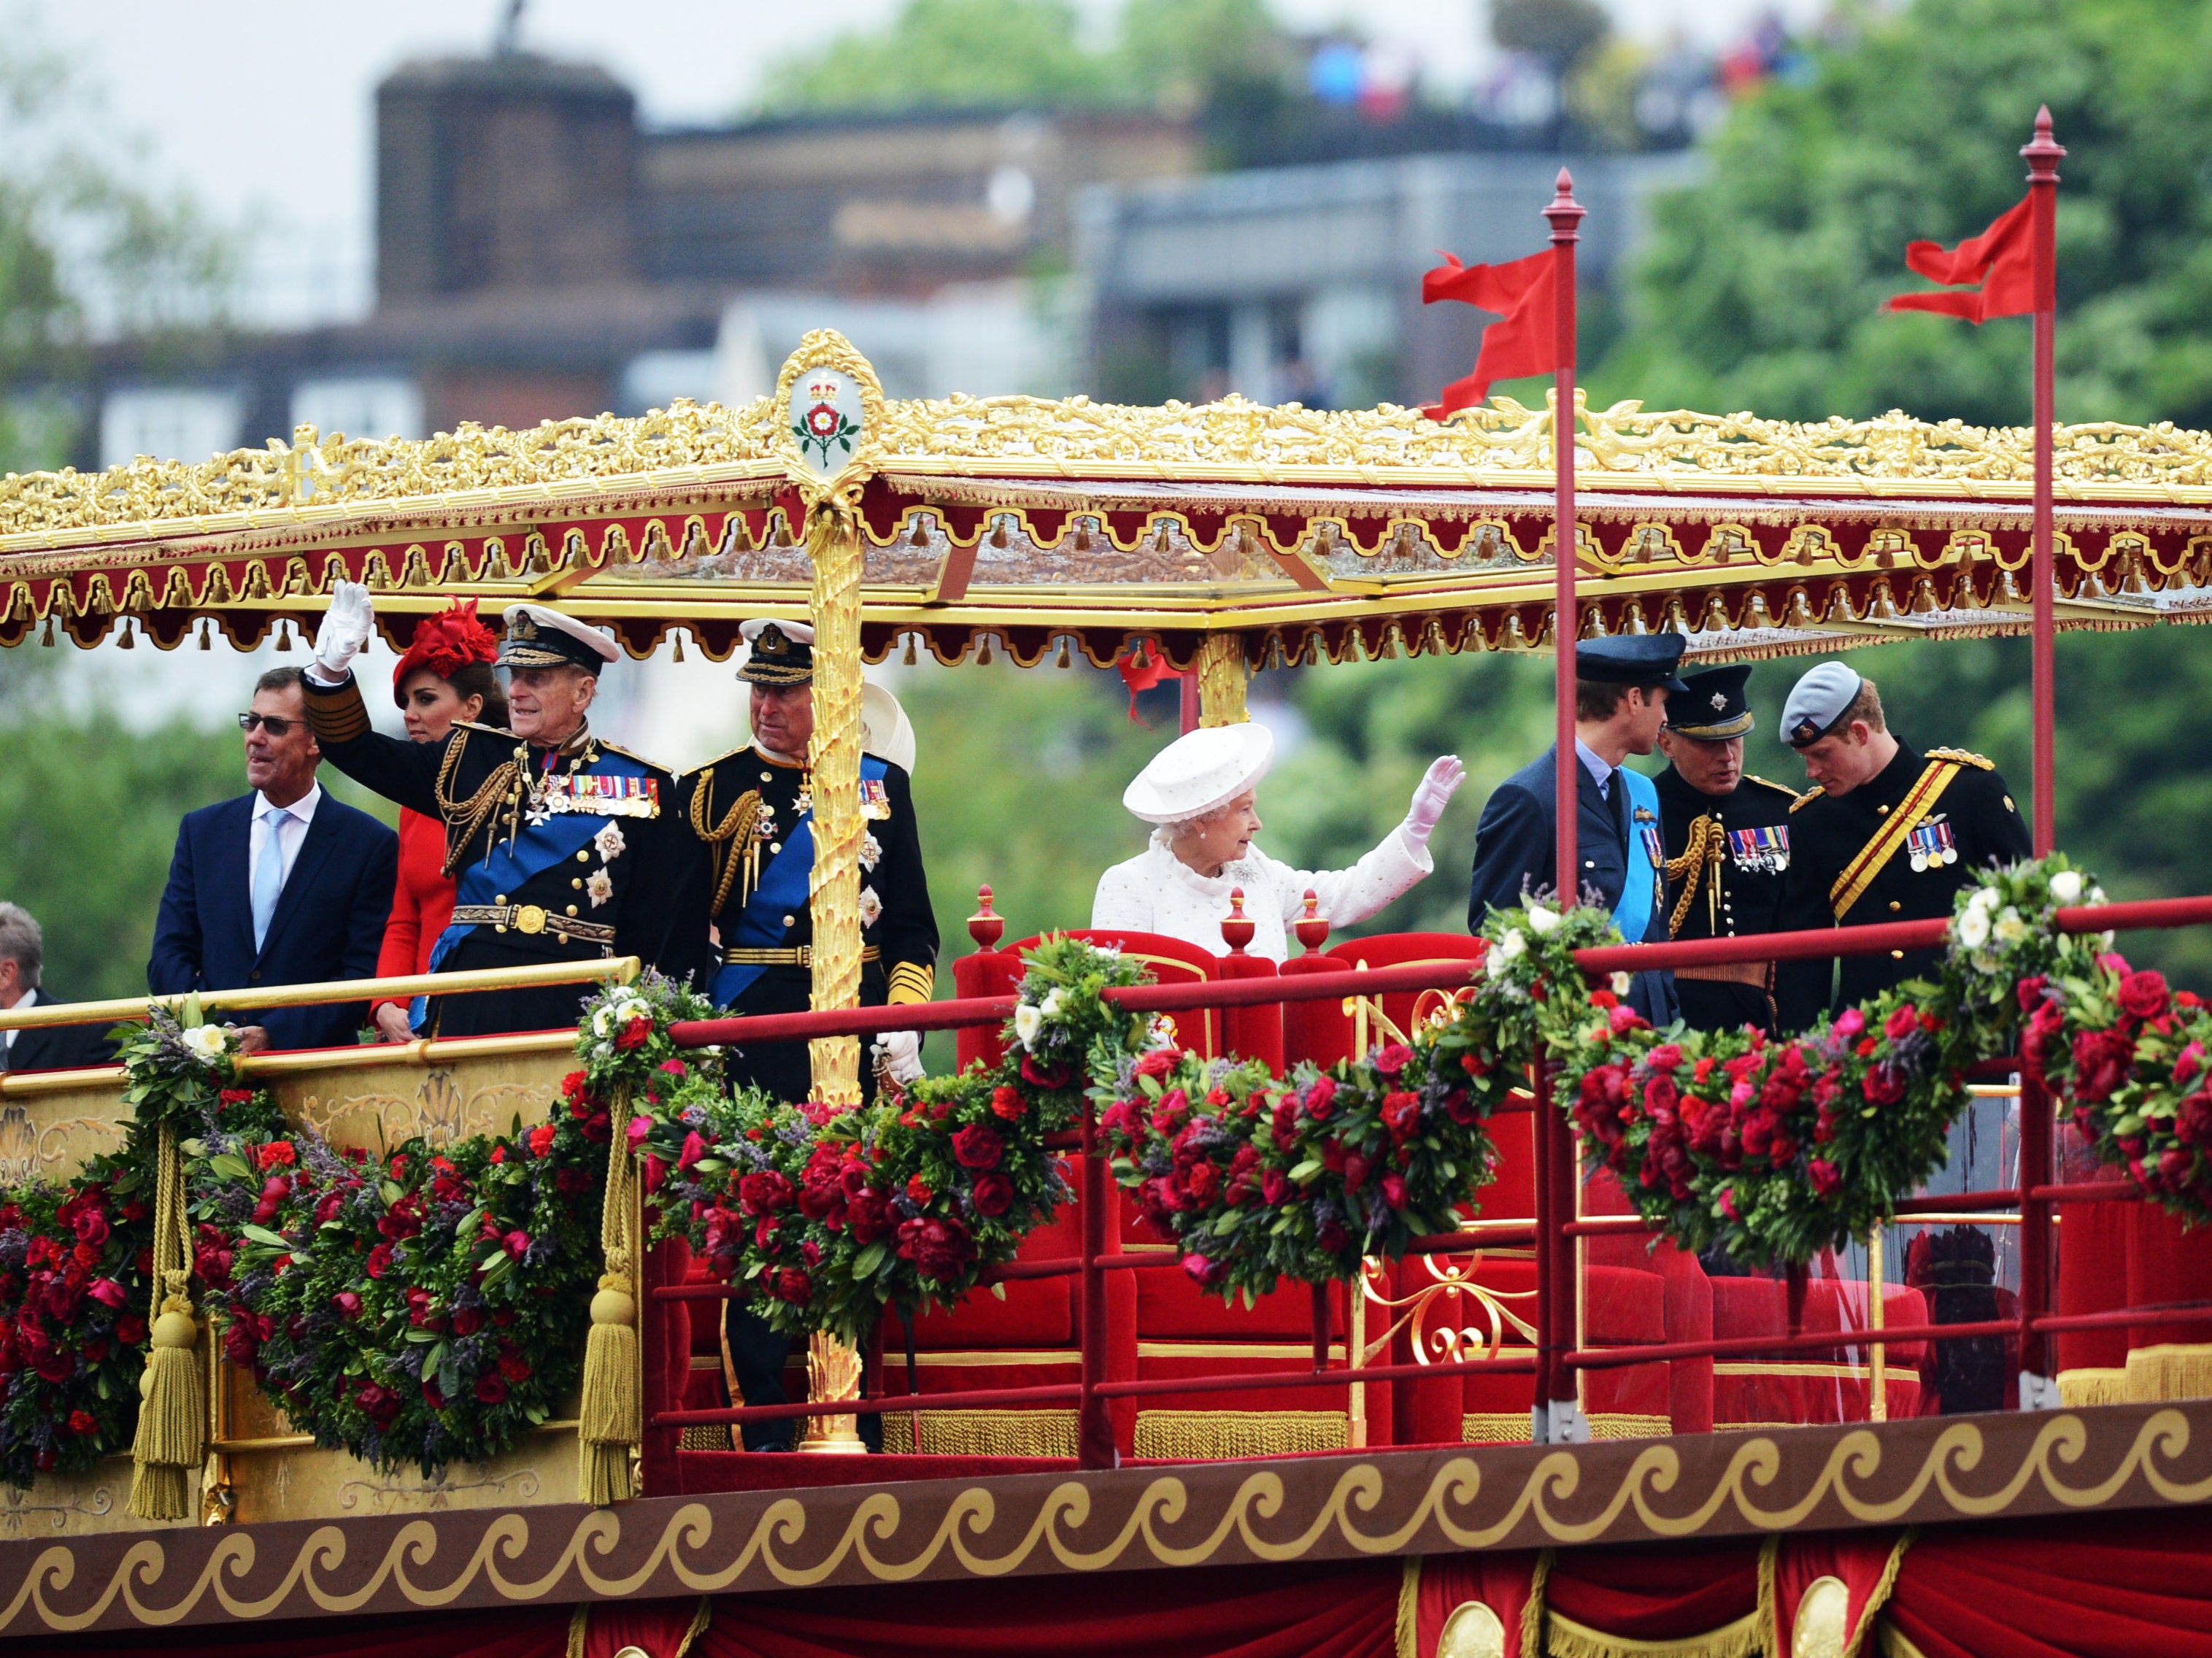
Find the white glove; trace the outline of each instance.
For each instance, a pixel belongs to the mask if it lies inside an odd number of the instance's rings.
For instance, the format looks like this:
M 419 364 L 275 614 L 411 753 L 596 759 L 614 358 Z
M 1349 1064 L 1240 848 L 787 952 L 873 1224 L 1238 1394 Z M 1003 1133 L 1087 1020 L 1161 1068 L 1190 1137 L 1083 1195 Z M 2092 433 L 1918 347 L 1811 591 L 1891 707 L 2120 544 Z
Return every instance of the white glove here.
M 1449 802 L 1465 780 L 1466 769 L 1456 756 L 1446 755 L 1433 761 L 1414 792 L 1403 827 L 1405 835 L 1416 849 L 1424 847 Z
M 879 1058 L 883 1068 L 895 1082 L 904 1087 L 925 1075 L 921 1058 L 921 1033 L 908 1030 L 884 1033 L 874 1044 L 873 1051 Z
M 317 630 L 313 650 L 314 665 L 322 671 L 316 677 L 324 683 L 341 683 L 349 671 L 350 661 L 367 643 L 372 629 L 374 611 L 367 586 L 341 580 L 335 586 L 331 603 Z

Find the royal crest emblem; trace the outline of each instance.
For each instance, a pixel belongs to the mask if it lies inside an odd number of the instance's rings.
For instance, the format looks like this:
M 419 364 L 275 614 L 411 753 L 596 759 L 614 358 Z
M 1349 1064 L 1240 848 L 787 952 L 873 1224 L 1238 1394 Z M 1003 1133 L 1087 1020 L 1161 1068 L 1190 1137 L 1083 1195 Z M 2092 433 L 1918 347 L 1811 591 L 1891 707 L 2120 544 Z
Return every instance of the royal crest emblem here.
M 833 369 L 816 368 L 801 375 L 792 390 L 793 432 L 801 455 L 825 473 L 851 457 L 862 425 L 848 410 L 848 405 L 858 403 L 857 392 L 847 376 Z

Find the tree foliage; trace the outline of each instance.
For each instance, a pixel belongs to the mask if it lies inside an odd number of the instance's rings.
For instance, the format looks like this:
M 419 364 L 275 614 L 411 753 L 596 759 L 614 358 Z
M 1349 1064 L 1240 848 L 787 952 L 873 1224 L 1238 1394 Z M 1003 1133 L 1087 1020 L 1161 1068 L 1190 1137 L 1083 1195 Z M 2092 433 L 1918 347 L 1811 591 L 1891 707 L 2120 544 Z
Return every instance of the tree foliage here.
M 1127 0 L 1111 39 L 1093 46 L 1084 41 L 1076 9 L 1067 0 L 908 0 L 886 27 L 842 34 L 824 47 L 786 59 L 769 72 L 761 101 L 770 111 L 943 108 L 999 109 L 1151 106 L 1188 111 L 1229 96 L 1249 100 L 1256 89 L 1276 90 L 1294 79 L 1297 59 L 1262 0 Z
M 1863 10 L 1856 35 L 1808 46 L 1810 73 L 1766 87 L 1736 106 L 1709 146 L 1706 180 L 1661 203 L 1632 295 L 1630 329 L 1593 379 L 1601 394 L 1795 419 L 1871 416 L 1897 407 L 1926 417 L 2021 424 L 2030 416 L 2029 324 L 2021 318 L 1982 325 L 1879 309 L 1889 294 L 1926 286 L 1904 269 L 1905 244 L 1926 237 L 1949 245 L 1980 231 L 2025 192 L 2021 159 L 2038 105 L 2047 101 L 2066 146 L 2058 216 L 2060 418 L 2212 424 L 2212 205 L 2204 158 L 2212 153 L 2212 10 L 2189 0 L 1917 0 L 1894 15 Z

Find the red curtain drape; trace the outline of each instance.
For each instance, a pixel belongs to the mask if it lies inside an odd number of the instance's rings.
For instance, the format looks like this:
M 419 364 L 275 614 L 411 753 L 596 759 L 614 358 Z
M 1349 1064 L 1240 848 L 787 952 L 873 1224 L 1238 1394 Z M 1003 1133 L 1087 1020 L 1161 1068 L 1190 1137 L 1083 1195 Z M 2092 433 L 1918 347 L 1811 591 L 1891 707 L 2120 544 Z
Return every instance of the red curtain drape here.
M 5 1643 L 9 1650 L 65 1652 L 71 1658 L 137 1658 L 158 1653 L 163 1658 L 565 1658 L 572 1609 L 567 1606 L 543 1608 L 500 1608 L 473 1612 L 428 1612 L 393 1617 L 337 1617 L 261 1626 L 225 1622 L 147 1634 L 88 1635 Z
M 1615 1550 L 1562 1551 L 1553 1562 L 1545 1588 L 1547 1608 L 1564 1618 L 1609 1636 L 1638 1641 L 1678 1641 L 1711 1631 L 1748 1616 L 1757 1609 L 1759 1540 Z
M 1906 1555 L 1886 1614 L 1926 1658 L 2212 1658 L 2212 1518 L 2201 1512 L 2170 1510 L 2137 1515 L 2099 1516 L 1987 1527 L 1930 1528 L 1922 1533 Z
M 688 1658 L 1392 1658 L 1401 1564 L 1392 1559 L 1342 1567 L 1235 1568 L 1032 1578 L 719 1599 L 709 1627 L 691 1649 Z

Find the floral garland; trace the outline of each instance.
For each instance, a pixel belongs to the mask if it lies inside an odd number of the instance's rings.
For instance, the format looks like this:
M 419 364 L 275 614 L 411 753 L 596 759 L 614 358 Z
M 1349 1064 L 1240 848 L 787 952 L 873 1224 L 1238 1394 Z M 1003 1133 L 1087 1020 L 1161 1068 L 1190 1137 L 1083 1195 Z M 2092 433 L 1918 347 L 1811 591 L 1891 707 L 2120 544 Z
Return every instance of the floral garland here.
M 683 1236 L 717 1273 L 748 1288 L 752 1306 L 772 1327 L 794 1336 L 821 1329 L 854 1346 L 867 1340 L 887 1306 L 912 1317 L 924 1306 L 950 1307 L 978 1284 L 986 1270 L 1011 1260 L 1029 1232 L 1048 1222 L 1071 1193 L 1061 1161 L 1046 1148 L 1047 1136 L 1072 1126 L 1091 1072 L 1145 1036 L 1146 1022 L 1113 1012 L 1100 993 L 1142 981 L 1140 969 L 1118 953 L 1054 937 L 1030 953 L 1001 1064 L 885 1092 L 867 1108 L 840 1112 L 744 1090 L 732 1099 L 687 1078 L 662 1109 L 632 1118 L 630 1141 L 646 1155 L 645 1190 L 661 1212 L 656 1236 Z

